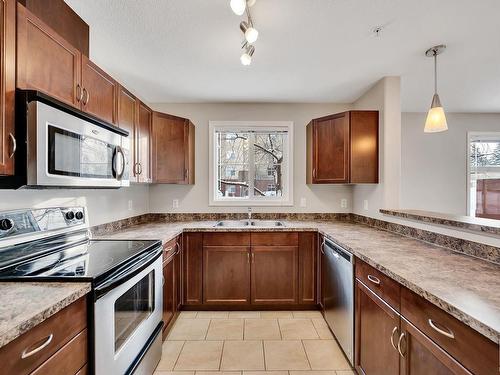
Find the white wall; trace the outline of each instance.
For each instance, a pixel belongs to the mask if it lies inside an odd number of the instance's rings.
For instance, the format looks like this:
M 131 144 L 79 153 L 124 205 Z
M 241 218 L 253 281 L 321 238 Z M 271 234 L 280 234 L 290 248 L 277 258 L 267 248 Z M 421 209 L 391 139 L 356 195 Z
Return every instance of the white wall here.
M 448 131 L 440 133 L 424 133 L 423 130 L 426 113 L 402 113 L 402 163 L 401 208 L 410 209 L 417 209 L 462 215 L 467 215 L 467 180 L 466 176 L 467 152 L 467 131 L 500 131 L 500 114 L 468 113 L 447 113 Z
M 153 185 L 150 189 L 150 207 L 152 212 L 244 212 L 247 208 L 218 207 L 209 206 L 209 195 L 208 191 L 209 181 L 209 143 L 208 124 L 210 120 L 290 121 L 294 121 L 294 205 L 289 207 L 255 207 L 254 212 L 349 212 L 352 199 L 352 187 L 347 185 L 318 185 L 310 186 L 306 185 L 305 167 L 306 155 L 305 127 L 311 119 L 349 109 L 349 105 L 341 104 L 274 104 L 194 103 L 192 104 L 152 104 L 154 109 L 181 116 L 190 118 L 196 126 L 196 182 L 195 186 Z M 340 208 L 340 201 L 344 197 L 350 202 L 347 209 Z M 179 199 L 179 206 L 176 210 L 172 208 L 172 199 Z M 306 207 L 300 207 L 300 198 L 306 198 Z
M 353 212 L 362 215 L 373 217 L 380 217 L 379 208 L 398 208 L 400 197 L 401 165 L 401 111 L 400 88 L 400 77 L 385 77 L 379 81 L 353 104 L 354 109 L 379 110 L 379 184 L 371 184 L 355 185 L 353 189 Z M 365 201 L 367 201 L 368 209 L 365 209 Z
M 80 205 L 87 206 L 90 225 L 96 225 L 137 215 L 149 212 L 149 195 L 147 186 L 134 185 L 128 188 L 122 188 L 117 190 L 89 189 L 82 190 L 78 189 L 8 190 L 0 190 L 0 211 L 5 210 L 24 208 L 35 208 L 65 206 Z M 128 208 L 129 200 L 132 200 L 132 210 Z

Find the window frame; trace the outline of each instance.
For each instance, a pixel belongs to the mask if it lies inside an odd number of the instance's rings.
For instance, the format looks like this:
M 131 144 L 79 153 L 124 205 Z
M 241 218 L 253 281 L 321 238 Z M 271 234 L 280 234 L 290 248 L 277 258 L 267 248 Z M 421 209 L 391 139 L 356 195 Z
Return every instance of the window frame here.
M 293 131 L 294 123 L 291 121 L 209 121 L 209 206 L 230 206 L 237 207 L 260 206 L 293 206 L 293 141 Z M 283 152 L 285 156 L 283 165 L 285 170 L 283 196 L 274 198 L 269 197 L 255 198 L 221 198 L 216 195 L 217 189 L 217 184 L 216 175 L 217 167 L 215 164 L 217 161 L 215 135 L 215 131 L 246 131 L 252 130 L 259 131 L 267 130 L 272 131 L 287 131 L 287 136 L 288 140 L 285 144 Z
M 486 131 L 467 131 L 466 134 L 466 211 L 469 216 L 475 217 L 475 204 L 472 208 L 471 189 L 471 167 L 470 163 L 471 153 L 471 144 L 474 138 L 481 137 L 490 138 L 498 138 L 500 132 Z

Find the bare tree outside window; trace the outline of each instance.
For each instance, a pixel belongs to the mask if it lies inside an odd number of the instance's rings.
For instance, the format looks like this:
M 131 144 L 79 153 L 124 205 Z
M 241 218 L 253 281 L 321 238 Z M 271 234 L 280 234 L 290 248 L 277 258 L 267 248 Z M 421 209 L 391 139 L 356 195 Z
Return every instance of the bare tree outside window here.
M 225 131 L 216 131 L 217 163 L 217 196 L 227 198 L 271 198 L 282 197 L 284 193 L 284 176 L 285 150 L 288 135 L 286 131 Z

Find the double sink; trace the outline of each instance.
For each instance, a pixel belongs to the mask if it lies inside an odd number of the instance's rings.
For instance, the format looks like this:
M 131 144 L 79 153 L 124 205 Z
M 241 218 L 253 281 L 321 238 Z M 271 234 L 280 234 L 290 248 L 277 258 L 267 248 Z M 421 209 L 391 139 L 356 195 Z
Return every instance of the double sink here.
M 225 221 L 220 221 L 215 224 L 214 227 L 227 227 L 231 228 L 246 227 L 284 227 L 285 225 L 282 221 L 264 220 L 223 220 Z

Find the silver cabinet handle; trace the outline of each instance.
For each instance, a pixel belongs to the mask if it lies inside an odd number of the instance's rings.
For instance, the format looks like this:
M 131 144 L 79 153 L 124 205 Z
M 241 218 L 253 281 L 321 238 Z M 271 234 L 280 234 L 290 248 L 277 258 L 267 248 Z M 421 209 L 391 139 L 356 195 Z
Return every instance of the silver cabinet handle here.
M 167 247 L 165 250 L 165 252 L 169 252 L 174 248 L 172 247 Z
M 247 252 L 247 262 L 249 265 L 250 261 L 250 254 L 251 253 Z
M 76 88 L 77 94 L 76 99 L 79 103 L 82 100 L 83 96 L 83 94 L 80 84 L 78 84 L 77 83 Z
M 400 356 L 404 358 L 406 354 L 406 352 L 405 350 L 404 354 L 401 348 L 401 345 L 402 341 L 405 337 L 406 336 L 404 332 L 399 336 L 397 347 L 398 353 L 399 351 Z
M 21 355 L 21 359 L 24 359 L 29 357 L 39 352 L 49 345 L 51 342 L 53 338 L 53 334 L 48 335 L 43 343 L 34 349 L 29 351 L 27 350 L 30 348 L 27 348 L 23 351 Z
M 12 142 L 12 151 L 10 155 L 9 156 L 10 160 L 13 157 L 17 149 L 17 143 L 16 139 L 12 133 L 9 133 L 9 136 Z
M 439 333 L 451 339 L 454 339 L 455 337 L 453 331 L 448 328 L 444 327 L 448 330 L 446 331 L 444 330 L 436 326 L 436 325 L 432 319 L 428 319 L 428 323 L 430 326 L 432 328 Z
M 322 242 L 320 246 L 320 250 L 322 254 L 325 254 L 324 250 L 325 242 L 326 244 L 326 239 L 324 236 Z
M 395 326 L 392 331 L 390 338 L 390 342 L 393 348 L 397 351 L 399 349 L 395 346 L 397 345 L 394 343 L 394 334 L 398 331 L 398 327 L 396 326 Z
M 165 278 L 166 277 L 162 276 L 162 286 L 166 285 L 165 284 Z
M 188 177 L 189 170 L 187 169 L 185 169 L 185 177 L 183 178 L 187 179 Z
M 368 280 L 377 285 L 380 285 L 380 279 L 379 279 L 376 277 L 371 275 L 367 275 Z
M 252 258 L 252 263 L 255 263 L 255 254 L 253 253 L 251 254 Z
M 142 165 L 139 161 L 138 166 L 139 169 L 138 174 L 141 175 L 143 170 L 142 167 Z
M 314 167 L 312 172 L 313 178 L 316 178 L 316 170 Z

